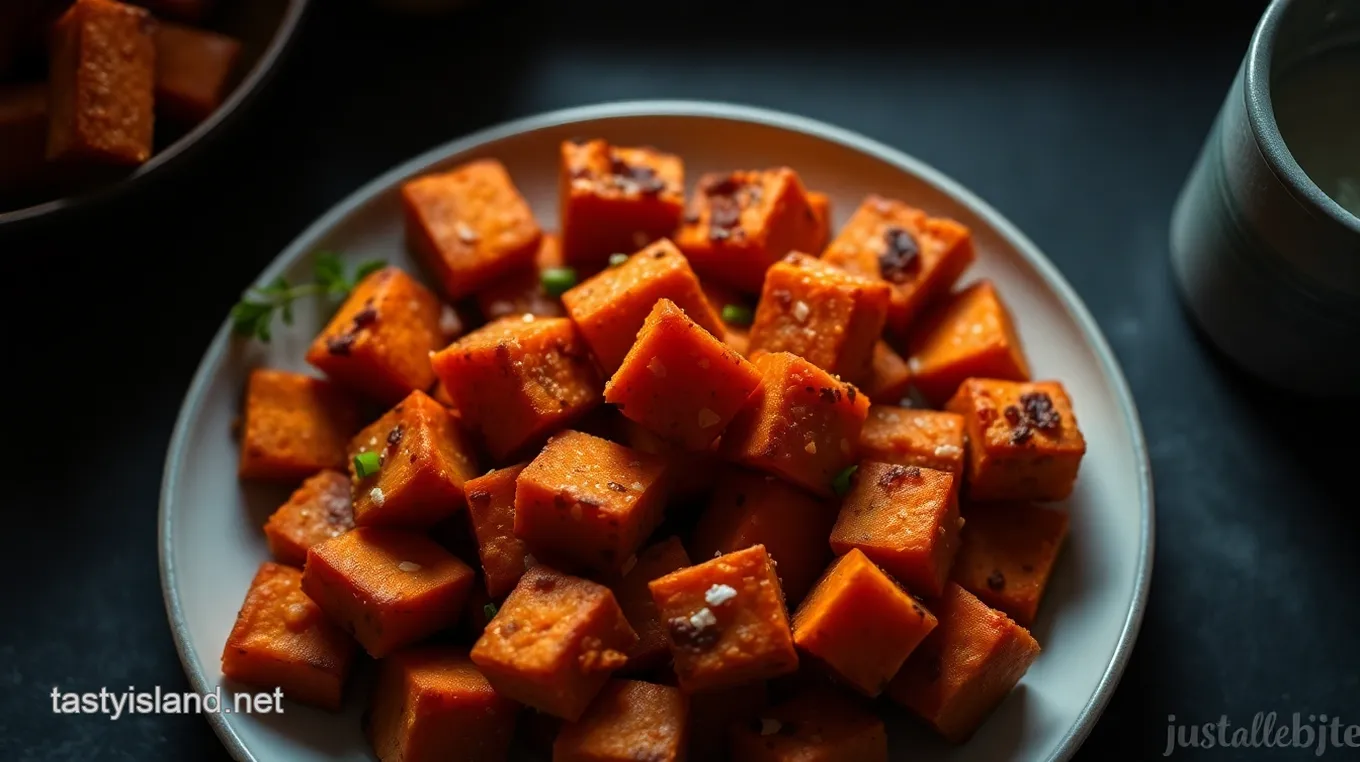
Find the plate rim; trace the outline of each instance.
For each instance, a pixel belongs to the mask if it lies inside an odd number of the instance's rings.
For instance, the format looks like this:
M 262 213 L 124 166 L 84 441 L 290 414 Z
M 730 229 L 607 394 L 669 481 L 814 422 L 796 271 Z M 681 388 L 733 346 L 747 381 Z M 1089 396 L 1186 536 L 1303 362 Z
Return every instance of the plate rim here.
M 1130 659 L 1147 606 L 1155 547 L 1155 505 L 1150 457 L 1132 391 L 1103 332 L 1079 296 L 1048 257 L 1006 217 L 960 183 L 921 160 L 864 135 L 822 121 L 772 109 L 715 101 L 672 99 L 611 101 L 550 111 L 507 121 L 441 144 L 401 162 L 351 192 L 304 229 L 264 269 L 254 283 L 262 285 L 292 265 L 311 248 L 311 243 L 398 181 L 446 158 L 525 132 L 599 119 L 650 117 L 707 117 L 779 128 L 839 144 L 917 176 L 958 200 L 995 228 L 1050 285 L 1063 308 L 1084 334 L 1116 396 L 1120 410 L 1131 435 L 1139 475 L 1140 533 L 1133 604 L 1125 618 L 1113 654 L 1094 692 L 1046 762 L 1064 762 L 1072 757 L 1090 733 L 1109 702 Z M 225 317 L 195 372 L 176 419 L 165 460 L 158 510 L 158 557 L 162 591 L 176 652 L 193 690 L 202 693 L 210 689 L 203 667 L 190 651 L 187 627 L 177 588 L 172 546 L 173 531 L 169 503 L 177 485 L 191 418 L 201 408 L 211 369 L 221 361 L 231 337 L 230 321 Z M 204 715 L 231 756 L 239 762 L 259 762 L 222 714 Z

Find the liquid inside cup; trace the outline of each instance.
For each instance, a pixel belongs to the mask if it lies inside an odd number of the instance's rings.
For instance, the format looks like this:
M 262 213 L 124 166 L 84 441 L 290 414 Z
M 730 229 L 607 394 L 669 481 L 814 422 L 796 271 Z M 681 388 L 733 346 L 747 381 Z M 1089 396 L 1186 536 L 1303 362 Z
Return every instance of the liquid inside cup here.
M 1279 75 L 1272 84 L 1272 101 L 1279 130 L 1287 148 L 1302 169 L 1319 188 L 1351 214 L 1360 219 L 1360 44 L 1330 49 L 1300 62 Z

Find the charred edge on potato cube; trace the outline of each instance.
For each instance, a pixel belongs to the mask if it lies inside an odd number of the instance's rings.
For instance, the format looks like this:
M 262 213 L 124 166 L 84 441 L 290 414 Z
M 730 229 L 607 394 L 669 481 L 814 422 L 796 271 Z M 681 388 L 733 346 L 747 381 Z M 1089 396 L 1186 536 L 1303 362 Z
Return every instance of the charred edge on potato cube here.
M 1012 428 L 1011 443 L 1018 445 L 1029 441 L 1035 429 L 1047 432 L 1055 430 L 1061 426 L 1061 414 L 1056 410 L 1050 397 L 1044 392 L 1029 392 L 1020 396 L 1020 406 L 1008 405 L 1003 412 L 1007 422 Z
M 919 246 L 915 238 L 909 231 L 897 226 L 888 226 L 884 232 L 884 250 L 879 259 L 881 274 L 884 279 L 897 284 L 913 281 L 919 274 L 920 269 Z

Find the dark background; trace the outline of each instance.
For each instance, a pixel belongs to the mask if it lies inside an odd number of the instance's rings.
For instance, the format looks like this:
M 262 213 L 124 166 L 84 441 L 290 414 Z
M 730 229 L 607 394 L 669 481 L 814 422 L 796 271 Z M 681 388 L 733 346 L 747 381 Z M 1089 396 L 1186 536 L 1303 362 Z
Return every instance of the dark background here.
M 1302 400 L 1261 387 L 1224 364 L 1195 333 L 1175 298 L 1167 263 L 1168 217 L 1177 192 L 1245 49 L 1261 2 L 1173 3 L 816 4 L 693 3 L 681 6 L 497 3 L 440 21 L 383 16 L 356 1 L 319 0 L 272 85 L 211 149 L 130 199 L 18 234 L 0 232 L 11 398 L 5 439 L 7 540 L 0 562 L 0 760 L 214 760 L 226 757 L 203 717 L 53 716 L 48 692 L 130 686 L 188 690 L 166 624 L 158 581 L 155 520 L 162 461 L 176 412 L 201 352 L 244 286 L 311 220 L 373 175 L 426 148 L 497 122 L 564 106 L 628 98 L 703 98 L 750 103 L 828 120 L 905 150 L 965 183 L 1018 225 L 1055 261 L 1088 304 L 1117 353 L 1137 398 L 1153 461 L 1157 502 L 1157 552 L 1152 592 L 1137 648 L 1117 693 L 1079 759 L 1157 758 L 1165 745 L 1168 714 L 1196 724 L 1227 716 L 1245 723 L 1258 711 L 1329 713 L 1360 723 L 1360 616 L 1353 465 L 1360 420 L 1352 406 Z M 1238 751 L 1242 759 L 1298 758 L 1297 750 Z M 1233 758 L 1232 752 L 1190 750 L 1184 756 Z

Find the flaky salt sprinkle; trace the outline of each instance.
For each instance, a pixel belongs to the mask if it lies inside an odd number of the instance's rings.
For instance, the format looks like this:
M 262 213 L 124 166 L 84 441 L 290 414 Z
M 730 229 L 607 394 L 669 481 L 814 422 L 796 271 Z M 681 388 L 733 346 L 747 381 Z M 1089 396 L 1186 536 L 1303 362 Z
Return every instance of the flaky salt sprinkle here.
M 385 501 L 385 495 L 380 487 L 375 487 L 370 490 L 369 496 L 372 502 L 377 506 L 382 506 Z
M 398 564 L 398 569 L 403 572 L 414 572 L 418 571 L 423 567 L 419 564 L 411 561 L 403 561 Z
M 705 592 L 705 601 L 710 606 L 719 606 L 736 597 L 737 591 L 733 588 L 725 584 L 714 584 Z
M 808 318 L 810 313 L 810 309 L 806 302 L 799 300 L 793 305 L 792 310 L 794 317 L 800 322 L 805 322 Z
M 440 331 L 447 336 L 452 336 L 461 333 L 462 329 L 462 324 L 457 313 L 451 306 L 446 304 L 441 307 L 439 326 Z
M 456 234 L 461 241 L 468 244 L 475 243 L 479 238 L 478 234 L 467 224 L 461 220 L 455 223 L 455 230 Z
M 963 452 L 957 445 L 949 444 L 942 444 L 935 448 L 934 453 L 936 457 L 951 458 L 957 456 Z
M 700 630 L 717 625 L 717 619 L 709 609 L 705 607 L 698 611 L 689 618 L 690 625 Z
M 524 313 L 521 318 L 523 323 L 531 323 L 535 321 L 535 316 L 531 313 Z
M 648 370 L 658 377 L 665 377 L 667 373 L 665 366 L 658 357 L 653 357 L 649 362 L 647 366 Z

